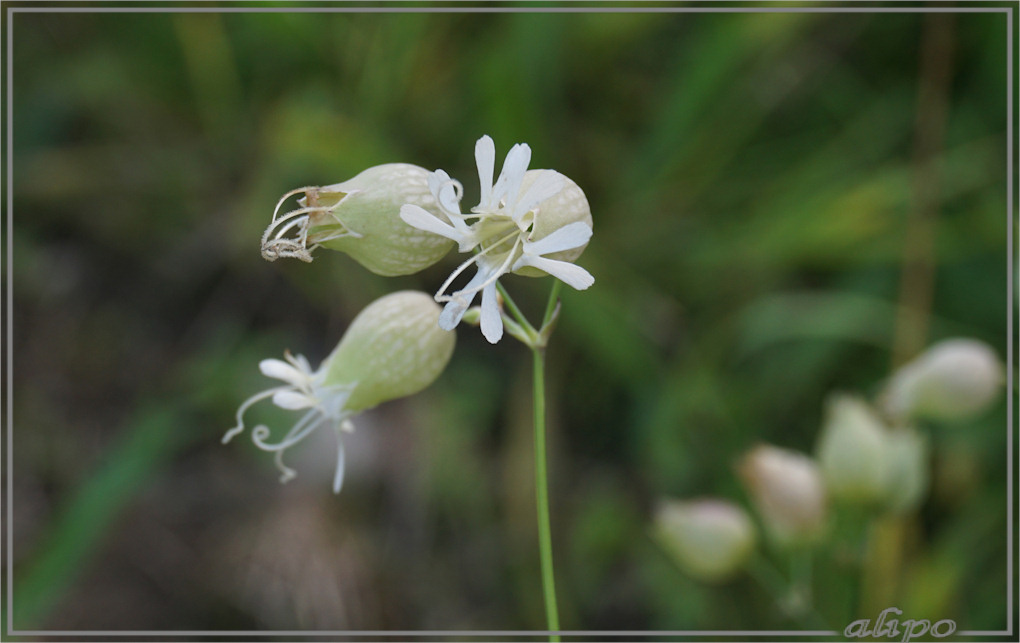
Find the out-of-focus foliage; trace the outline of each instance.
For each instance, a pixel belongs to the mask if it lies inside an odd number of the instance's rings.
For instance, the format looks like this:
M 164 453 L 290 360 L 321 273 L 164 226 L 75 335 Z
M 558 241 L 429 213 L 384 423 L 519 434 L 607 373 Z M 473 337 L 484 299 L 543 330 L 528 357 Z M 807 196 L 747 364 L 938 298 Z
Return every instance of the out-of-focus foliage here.
M 597 278 L 591 290 L 563 293 L 564 311 L 548 352 L 552 519 L 562 626 L 572 630 L 748 630 L 813 628 L 777 606 L 773 592 L 750 575 L 705 586 L 682 574 L 648 534 L 659 498 L 718 496 L 750 507 L 732 465 L 759 441 L 812 453 L 830 392 L 872 395 L 890 372 L 897 341 L 918 348 L 938 338 L 961 334 L 989 342 L 1004 359 L 1007 333 L 1006 14 L 638 13 L 17 13 L 13 14 L 13 273 L 13 530 L 14 628 L 188 630 L 297 629 L 423 630 L 544 629 L 534 512 L 529 355 L 508 338 L 494 348 L 465 328 L 447 372 L 429 390 L 364 415 L 347 444 L 348 475 L 342 495 L 331 495 L 332 446 L 303 445 L 291 460 L 299 478 L 281 487 L 268 459 L 246 443 L 219 444 L 239 402 L 267 385 L 256 364 L 289 348 L 319 362 L 360 309 L 381 294 L 407 288 L 435 292 L 456 258 L 413 276 L 382 279 L 341 254 L 319 250 L 314 264 L 260 259 L 259 238 L 280 195 L 298 186 L 337 183 L 372 165 L 398 161 L 445 169 L 465 182 L 465 205 L 477 202 L 472 145 L 482 133 L 493 136 L 500 157 L 517 141 L 531 144 L 534 167 L 555 168 L 583 187 L 592 206 L 595 235 L 579 262 Z M 1006 617 L 1006 403 L 962 426 L 931 424 L 932 490 L 917 514 L 894 526 L 904 554 L 892 579 L 866 573 L 858 563 L 870 539 L 861 521 L 839 526 L 815 556 L 813 606 L 825 629 L 836 630 L 894 604 L 912 618 L 955 618 L 961 630 L 1003 630 Z M 932 239 L 920 262 L 931 277 L 926 329 L 897 338 L 903 258 L 919 217 Z M 550 281 L 509 276 L 504 283 L 532 319 L 539 317 Z M 263 418 L 280 431 L 281 415 Z

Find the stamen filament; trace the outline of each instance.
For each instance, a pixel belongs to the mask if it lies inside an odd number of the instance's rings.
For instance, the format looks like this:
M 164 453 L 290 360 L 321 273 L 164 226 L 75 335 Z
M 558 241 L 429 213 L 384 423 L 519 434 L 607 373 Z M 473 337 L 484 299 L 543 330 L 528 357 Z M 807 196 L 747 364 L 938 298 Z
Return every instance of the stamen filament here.
M 317 189 L 313 186 L 305 186 L 307 187 L 298 188 L 290 191 L 281 197 L 274 209 L 272 221 L 275 221 L 277 213 L 284 202 L 292 196 L 299 193 L 306 194 L 308 190 Z
M 464 291 L 458 291 L 452 296 L 443 294 L 447 289 L 455 278 L 461 274 L 465 269 L 492 250 L 513 237 L 519 234 L 516 230 L 498 240 L 475 254 L 470 258 L 464 262 L 450 275 L 437 292 L 434 298 L 436 302 L 444 302 L 449 301 L 455 296 L 462 295 Z M 517 247 L 517 241 L 514 246 L 507 257 L 512 257 Z M 504 272 L 497 272 L 495 278 L 497 278 Z M 476 288 L 470 292 L 478 292 Z
M 241 404 L 236 414 L 237 425 L 226 432 L 221 441 L 224 444 L 228 443 L 234 437 L 238 434 L 244 431 L 243 415 L 246 410 L 255 403 L 261 400 L 276 394 L 278 392 L 290 390 L 295 387 L 285 386 L 271 388 L 261 392 L 249 398 Z
M 299 237 L 307 238 L 307 223 L 310 217 L 304 216 L 293 220 L 283 227 L 275 234 L 274 239 L 279 239 L 284 236 L 287 232 L 295 226 L 304 226 Z
M 266 425 L 259 425 L 252 430 L 252 440 L 259 449 L 270 452 L 283 451 L 300 441 L 317 428 L 326 418 L 322 413 L 320 408 L 316 407 L 311 410 L 297 422 L 280 442 L 273 444 L 266 442 L 266 438 L 270 437 L 271 431 Z

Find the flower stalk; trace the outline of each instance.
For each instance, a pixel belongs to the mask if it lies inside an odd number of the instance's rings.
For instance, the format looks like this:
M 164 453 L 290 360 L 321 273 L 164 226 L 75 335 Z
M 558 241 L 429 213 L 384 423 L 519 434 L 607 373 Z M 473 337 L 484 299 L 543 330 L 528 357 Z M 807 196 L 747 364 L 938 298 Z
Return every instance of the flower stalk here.
M 546 449 L 545 420 L 544 347 L 533 347 L 532 351 L 533 357 L 534 420 L 536 492 L 536 499 L 543 591 L 547 621 L 550 632 L 556 632 L 560 629 L 556 597 L 551 536 Z M 550 634 L 550 641 L 559 641 L 560 637 L 556 634 Z
M 560 641 L 558 609 L 556 595 L 552 546 L 546 442 L 545 361 L 545 347 L 557 321 L 560 307 L 558 296 L 560 283 L 556 281 L 551 289 L 541 328 L 535 329 L 500 283 L 497 288 L 510 315 L 503 313 L 503 322 L 507 332 L 529 347 L 532 353 L 533 373 L 533 408 L 536 506 L 542 582 L 547 625 L 550 635 L 550 641 Z

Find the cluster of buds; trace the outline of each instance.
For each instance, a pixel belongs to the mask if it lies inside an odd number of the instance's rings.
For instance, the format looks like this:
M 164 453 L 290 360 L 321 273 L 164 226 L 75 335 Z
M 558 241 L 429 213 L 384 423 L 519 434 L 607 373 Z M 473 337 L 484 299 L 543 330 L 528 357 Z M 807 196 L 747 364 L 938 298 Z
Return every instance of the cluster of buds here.
M 875 406 L 858 397 L 838 393 L 829 398 L 814 456 L 766 444 L 755 446 L 740 459 L 735 468 L 770 541 L 782 550 L 813 547 L 827 535 L 834 506 L 853 505 L 888 513 L 904 513 L 918 509 L 928 491 L 930 448 L 927 436 L 915 425 L 924 420 L 955 422 L 976 418 L 996 401 L 1002 387 L 1003 367 L 992 348 L 972 339 L 951 339 L 938 343 L 893 374 L 885 385 Z M 691 576 L 704 581 L 722 581 L 744 567 L 757 541 L 754 524 L 742 508 L 726 500 L 662 501 L 653 518 L 653 535 L 679 567 Z
M 591 274 L 574 264 L 592 235 L 592 220 L 585 194 L 573 181 L 553 170 L 528 170 L 532 151 L 522 143 L 510 149 L 498 179 L 494 182 L 495 147 L 488 135 L 476 143 L 475 153 L 481 187 L 481 202 L 465 214 L 459 208 L 464 188 L 443 170 L 430 171 L 412 164 L 394 163 L 371 167 L 348 181 L 321 187 L 305 187 L 290 191 L 279 200 L 260 244 L 264 259 L 294 258 L 311 263 L 313 252 L 320 247 L 345 253 L 372 272 L 384 276 L 412 275 L 440 261 L 453 247 L 470 254 L 433 297 L 417 292 L 397 292 L 375 301 L 357 316 L 336 348 L 314 371 L 304 356 L 285 354 L 286 361 L 267 359 L 258 365 L 263 374 L 284 383 L 248 398 L 237 411 L 237 424 L 224 435 L 224 443 L 245 430 L 244 415 L 254 403 L 270 398 L 277 407 L 302 413 L 285 437 L 272 442 L 270 428 L 257 424 L 250 433 L 257 448 L 274 453 L 283 482 L 296 475 L 283 461 L 283 453 L 321 426 L 331 426 L 337 437 L 337 462 L 333 490 L 340 491 L 344 470 L 343 431 L 353 431 L 352 416 L 379 403 L 416 393 L 438 378 L 449 360 L 456 342 L 452 329 L 466 316 L 479 322 L 484 336 L 493 344 L 503 336 L 503 319 L 496 281 L 508 271 L 527 276 L 551 275 L 580 290 L 594 283 Z M 451 284 L 471 265 L 477 265 L 477 275 L 457 290 Z M 283 212 L 284 203 L 297 195 L 298 208 Z M 481 293 L 481 308 L 467 311 L 477 293 Z

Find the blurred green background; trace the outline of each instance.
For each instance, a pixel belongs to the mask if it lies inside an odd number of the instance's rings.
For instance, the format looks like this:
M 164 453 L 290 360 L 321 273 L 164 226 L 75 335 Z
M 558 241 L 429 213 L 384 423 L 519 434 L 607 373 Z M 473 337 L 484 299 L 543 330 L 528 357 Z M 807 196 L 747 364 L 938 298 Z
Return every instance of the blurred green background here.
M 529 354 L 509 337 L 492 348 L 474 327 L 461 326 L 457 351 L 445 374 L 427 391 L 363 414 L 347 446 L 348 474 L 342 494 L 331 495 L 332 442 L 304 444 L 289 458 L 299 477 L 281 487 L 270 458 L 242 439 L 220 445 L 240 401 L 269 385 L 256 364 L 289 348 L 318 364 L 362 306 L 403 287 L 433 292 L 456 264 L 455 256 L 418 275 L 386 280 L 342 255 L 320 250 L 313 264 L 262 261 L 258 241 L 279 196 L 295 187 L 339 182 L 374 164 L 397 161 L 444 169 L 465 184 L 467 207 L 478 200 L 472 145 L 484 133 L 495 138 L 499 160 L 516 141 L 532 145 L 534 167 L 556 168 L 586 190 L 596 233 L 579 262 L 597 278 L 588 292 L 563 292 L 564 312 L 548 353 L 552 520 L 562 626 L 572 630 L 755 630 L 808 628 L 776 605 L 779 598 L 745 574 L 718 586 L 699 584 L 677 569 L 649 536 L 650 513 L 660 498 L 716 496 L 747 504 L 732 463 L 761 440 L 811 453 L 830 391 L 873 395 L 895 362 L 939 338 L 963 334 L 989 342 L 1004 359 L 1007 333 L 1006 14 L 731 13 L 19 13 L 13 14 L 13 346 L 13 628 L 188 630 L 300 629 L 497 630 L 545 629 L 535 533 Z M 815 552 L 815 608 L 828 630 L 877 615 L 876 600 L 900 607 L 908 617 L 956 620 L 960 630 L 998 630 L 1006 627 L 1006 402 L 966 426 L 926 426 L 933 443 L 931 494 L 909 523 L 903 563 L 881 587 L 870 584 L 852 552 L 869 540 L 829 543 Z M 540 316 L 550 281 L 509 276 L 503 282 L 531 318 Z M 899 303 L 917 307 L 922 324 L 896 333 Z M 902 285 L 905 255 L 918 280 Z

